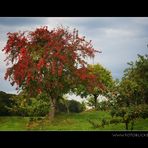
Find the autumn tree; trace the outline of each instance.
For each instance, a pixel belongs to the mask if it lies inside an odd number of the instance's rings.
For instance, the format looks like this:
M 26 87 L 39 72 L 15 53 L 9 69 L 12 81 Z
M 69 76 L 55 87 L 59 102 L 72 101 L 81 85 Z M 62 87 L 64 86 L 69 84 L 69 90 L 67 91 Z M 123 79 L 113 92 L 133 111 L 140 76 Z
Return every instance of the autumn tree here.
M 105 96 L 113 86 L 114 84 L 114 82 L 110 71 L 109 71 L 101 65 L 100 64 L 96 64 L 94 65 L 88 65 L 87 69 L 89 70 L 90 74 L 91 74 L 96 78 L 94 79 L 89 79 L 83 83 L 76 89 L 76 93 L 80 95 L 82 96 L 80 97 L 85 97 L 90 95 L 92 96 L 89 100 L 91 105 L 92 104 L 95 108 L 96 109 L 97 109 L 97 105 L 98 101 L 97 99 L 99 95 L 101 95 Z M 94 100 L 91 100 L 92 99 Z
M 92 45 L 91 41 L 86 41 L 85 37 L 80 37 L 77 30 L 75 28 L 71 33 L 68 28 L 58 27 L 50 31 L 49 31 L 47 27 L 42 27 L 35 30 L 36 31 L 26 32 L 22 32 L 8 33 L 8 40 L 6 45 L 3 50 L 7 56 L 6 59 L 8 65 L 11 64 L 11 66 L 7 68 L 7 71 L 5 75 L 5 79 L 9 79 L 11 85 L 17 84 L 17 90 L 26 90 L 30 96 L 35 96 L 43 92 L 47 94 L 49 98 L 51 106 L 51 110 L 48 117 L 53 118 L 56 110 L 56 101 L 60 98 L 81 83 L 88 79 L 96 79 L 87 69 L 87 63 L 85 59 L 87 57 L 94 57 L 96 51 L 94 49 Z

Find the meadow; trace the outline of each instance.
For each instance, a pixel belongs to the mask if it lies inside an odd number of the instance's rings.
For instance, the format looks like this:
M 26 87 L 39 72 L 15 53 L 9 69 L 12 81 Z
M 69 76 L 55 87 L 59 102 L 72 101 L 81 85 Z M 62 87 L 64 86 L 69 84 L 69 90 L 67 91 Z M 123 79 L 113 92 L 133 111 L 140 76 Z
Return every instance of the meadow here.
M 111 119 L 110 113 L 105 111 L 84 111 L 86 112 L 78 113 L 71 113 L 69 114 L 61 113 L 55 116 L 55 119 L 51 122 L 46 118 L 48 117 L 37 117 L 33 118 L 29 117 L 13 117 L 9 116 L 5 117 L 0 116 L 0 131 L 125 131 L 125 124 L 123 123 L 114 124 L 110 124 L 96 128 L 91 124 L 90 124 L 88 120 L 90 120 L 97 124 L 101 125 L 101 122 L 103 118 L 107 119 Z M 140 118 L 135 121 L 134 130 L 139 130 L 141 131 L 148 130 L 148 118 L 144 119 Z

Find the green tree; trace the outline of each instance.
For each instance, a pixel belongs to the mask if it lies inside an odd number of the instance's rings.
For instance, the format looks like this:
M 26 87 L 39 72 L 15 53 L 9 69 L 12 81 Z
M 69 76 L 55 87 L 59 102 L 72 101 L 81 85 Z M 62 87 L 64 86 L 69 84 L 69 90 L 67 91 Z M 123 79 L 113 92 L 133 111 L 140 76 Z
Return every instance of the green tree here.
M 147 118 L 148 113 L 147 115 L 148 98 L 147 100 L 148 92 L 148 55 L 142 56 L 143 55 L 138 55 L 138 57 L 136 61 L 134 62 L 130 62 L 128 63 L 129 67 L 124 71 L 124 76 L 123 76 L 121 81 L 117 83 L 116 82 L 116 86 L 113 92 L 114 93 L 114 97 L 113 95 L 111 96 L 115 98 L 114 101 L 115 102 L 112 108 L 111 115 L 114 116 L 114 115 L 117 116 L 123 117 L 123 121 L 125 124 L 126 129 L 128 129 L 128 125 L 131 121 L 131 130 L 133 129 L 134 123 L 135 120 L 140 117 L 145 118 Z
M 77 94 L 82 96 L 83 97 L 89 96 L 89 95 L 91 96 L 88 101 L 89 101 L 89 106 L 91 105 L 95 107 L 97 110 L 97 103 L 98 103 L 97 99 L 99 95 L 107 96 L 107 95 L 110 91 L 113 86 L 114 86 L 114 82 L 110 71 L 109 71 L 101 65 L 99 64 L 95 64 L 97 65 L 88 65 L 88 69 L 89 69 L 91 74 L 92 74 L 96 77 L 95 81 L 91 80 L 84 83 L 80 86 L 77 88 L 76 92 Z
M 138 54 L 138 58 L 135 62 L 131 62 L 127 64 L 130 66 L 126 69 L 125 69 L 123 78 L 122 79 L 119 86 L 118 87 L 119 94 L 120 94 L 118 98 L 119 99 L 118 101 L 123 103 L 121 104 L 126 104 L 126 106 L 130 106 L 128 105 L 133 104 L 137 105 L 143 103 L 144 103 L 148 104 L 148 97 L 147 99 L 148 93 L 148 59 L 148 55 L 143 56 L 139 55 Z

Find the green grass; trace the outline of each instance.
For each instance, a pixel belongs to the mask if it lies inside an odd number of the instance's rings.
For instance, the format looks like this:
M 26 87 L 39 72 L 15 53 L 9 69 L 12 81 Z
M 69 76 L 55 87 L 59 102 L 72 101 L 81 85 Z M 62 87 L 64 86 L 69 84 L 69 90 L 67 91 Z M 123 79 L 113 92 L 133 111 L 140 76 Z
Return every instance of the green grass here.
M 38 130 L 64 130 L 73 131 L 77 130 L 84 131 L 89 130 L 94 131 L 110 130 L 114 131 L 116 130 L 120 130 L 124 131 L 125 130 L 125 126 L 123 123 L 117 124 L 113 124 L 105 125 L 105 127 L 94 128 L 88 121 L 88 119 L 98 124 L 101 124 L 101 120 L 104 118 L 107 119 L 111 119 L 109 112 L 99 111 L 93 111 L 91 112 L 87 112 L 71 114 L 58 114 L 52 122 L 50 122 L 45 118 L 44 120 L 40 120 L 36 122 L 32 122 L 31 124 L 27 124 L 29 123 L 29 117 L 0 117 L 0 130 L 13 131 L 17 130 L 15 131 Z M 134 130 L 148 130 L 148 118 L 146 119 L 138 119 L 135 123 Z
M 16 131 L 14 130 L 18 131 L 19 129 L 19 131 L 23 130 L 27 130 L 26 127 L 27 122 L 28 124 L 29 118 L 27 117 L 0 117 L 0 130 L 3 131 Z

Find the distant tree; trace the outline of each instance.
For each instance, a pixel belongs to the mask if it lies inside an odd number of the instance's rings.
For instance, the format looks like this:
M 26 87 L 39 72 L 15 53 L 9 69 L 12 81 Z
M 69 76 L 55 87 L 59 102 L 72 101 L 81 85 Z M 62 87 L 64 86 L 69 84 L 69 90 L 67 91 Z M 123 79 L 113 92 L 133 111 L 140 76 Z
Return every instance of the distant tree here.
M 78 113 L 84 111 L 85 107 L 84 108 L 84 103 L 81 104 L 81 103 L 75 100 L 69 100 L 68 103 L 69 111 L 72 112 Z
M 102 95 L 107 96 L 108 93 L 113 86 L 114 84 L 114 82 L 110 71 L 109 71 L 101 65 L 99 64 L 95 64 L 97 65 L 88 65 L 88 70 L 90 70 L 90 73 L 94 75 L 96 79 L 92 80 L 91 79 L 87 81 L 84 81 L 86 82 L 81 84 L 83 85 L 81 85 L 76 89 L 76 93 L 79 95 L 81 95 L 81 97 L 85 97 L 90 95 L 93 96 L 89 98 L 89 105 L 91 105 L 95 107 L 96 109 L 97 107 L 97 99 L 99 95 Z M 90 100 L 93 99 L 92 101 Z
M 64 98 L 60 100 L 59 100 L 57 104 L 58 113 L 59 112 L 64 112 L 69 114 L 71 112 L 79 113 L 80 112 L 85 111 L 86 107 L 84 100 L 82 103 L 81 103 L 75 100 L 69 100 Z
M 2 91 L 0 91 L 0 116 L 6 116 L 11 115 L 11 111 L 10 113 L 7 107 L 10 106 L 8 107 L 12 106 L 13 100 L 12 102 L 11 98 L 16 95 L 12 94 L 8 94 Z
M 8 40 L 6 45 L 3 50 L 7 56 L 6 58 L 7 64 L 11 63 L 13 65 L 7 69 L 7 73 L 6 71 L 5 79 L 9 79 L 12 85 L 17 84 L 17 89 L 22 90 L 26 90 L 33 97 L 42 92 L 46 93 L 50 101 L 51 107 L 49 114 L 49 118 L 53 119 L 56 109 L 56 101 L 65 94 L 74 88 L 80 83 L 85 81 L 87 79 L 95 79 L 92 75 L 88 73 L 87 67 L 87 63 L 85 59 L 87 57 L 94 57 L 96 51 L 93 47 L 91 41 L 86 41 L 85 37 L 81 37 L 78 35 L 78 31 L 74 29 L 72 33 L 69 30 L 62 27 L 58 27 L 50 31 L 49 31 L 47 27 L 42 27 L 35 30 L 36 31 L 28 32 L 22 32 L 8 33 Z

